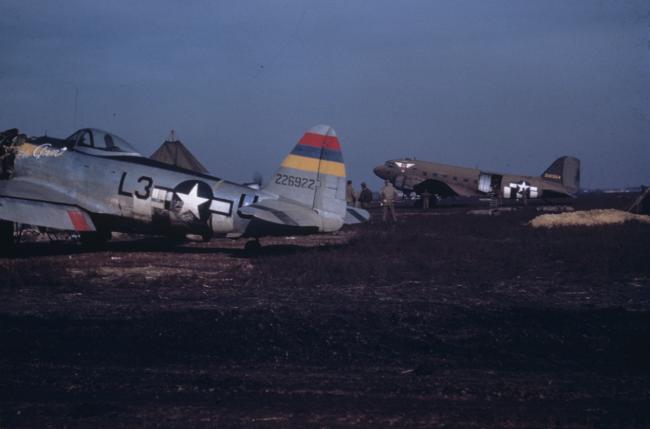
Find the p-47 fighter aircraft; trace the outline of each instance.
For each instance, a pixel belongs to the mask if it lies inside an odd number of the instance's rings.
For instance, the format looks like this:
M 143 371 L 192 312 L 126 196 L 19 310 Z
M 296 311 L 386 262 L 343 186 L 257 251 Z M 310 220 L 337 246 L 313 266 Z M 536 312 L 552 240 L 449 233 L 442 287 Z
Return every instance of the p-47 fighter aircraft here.
M 95 129 L 81 129 L 66 139 L 28 138 L 13 129 L 0 134 L 0 237 L 6 246 L 13 242 L 14 223 L 78 232 L 84 242 L 96 243 L 109 239 L 111 231 L 177 236 L 189 234 L 201 235 L 206 241 L 217 234 L 231 238 L 294 235 L 337 231 L 346 223 L 359 223 L 369 219 L 367 211 L 346 206 L 345 195 L 346 174 L 339 141 L 334 130 L 330 126 L 319 125 L 305 133 L 267 186 L 259 190 L 229 182 L 219 178 L 182 169 L 143 157 L 128 143 L 115 135 Z
M 573 197 L 579 189 L 580 177 L 580 162 L 576 157 L 564 156 L 554 161 L 541 176 L 526 176 L 492 172 L 471 168 L 436 163 L 406 158 L 387 161 L 384 165 L 376 167 L 374 171 L 377 176 L 392 181 L 396 188 L 405 192 L 428 193 L 442 198 L 455 196 L 476 197 L 491 195 L 507 199 L 538 198 L 562 198 Z

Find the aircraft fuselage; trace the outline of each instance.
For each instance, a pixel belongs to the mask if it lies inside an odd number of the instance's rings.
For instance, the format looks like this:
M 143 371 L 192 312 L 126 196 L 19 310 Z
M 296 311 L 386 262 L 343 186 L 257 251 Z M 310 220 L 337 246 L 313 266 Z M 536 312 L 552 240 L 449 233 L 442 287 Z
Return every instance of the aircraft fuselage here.
M 101 156 L 46 144 L 39 145 L 24 143 L 19 146 L 15 162 L 14 182 L 25 182 L 40 188 L 45 200 L 48 193 L 67 195 L 81 208 L 92 214 L 93 220 L 99 228 L 104 228 L 114 231 L 135 231 L 160 234 L 167 234 L 176 232 L 197 234 L 207 237 L 218 234 L 245 234 L 249 220 L 237 214 L 238 208 L 273 196 L 262 191 L 239 185 L 208 175 L 196 174 L 138 156 L 118 155 Z
M 97 129 L 80 129 L 65 140 L 46 137 L 28 138 L 15 128 L 0 133 L 0 241 L 11 241 L 10 231 L 15 223 L 81 233 L 82 241 L 93 242 L 109 238 L 111 231 L 119 231 L 177 236 L 196 234 L 207 240 L 215 235 L 224 235 L 230 238 L 297 235 L 338 231 L 343 225 L 365 222 L 370 218 L 367 211 L 345 205 L 345 172 L 340 143 L 334 130 L 329 125 L 318 125 L 307 130 L 263 189 L 257 189 L 142 157 L 128 142 L 113 134 Z
M 518 175 L 505 173 L 497 173 L 478 169 L 411 159 L 388 160 L 384 165 L 376 167 L 374 171 L 378 177 L 391 181 L 396 188 L 404 192 L 415 192 L 419 194 L 426 192 L 443 198 L 453 196 L 476 197 L 491 195 L 508 199 L 529 198 L 570 197 L 576 192 L 579 181 L 579 161 L 571 157 L 564 157 L 559 159 L 541 176 Z M 575 184 L 575 188 L 566 187 L 562 182 L 564 173 L 575 175 L 571 179 Z

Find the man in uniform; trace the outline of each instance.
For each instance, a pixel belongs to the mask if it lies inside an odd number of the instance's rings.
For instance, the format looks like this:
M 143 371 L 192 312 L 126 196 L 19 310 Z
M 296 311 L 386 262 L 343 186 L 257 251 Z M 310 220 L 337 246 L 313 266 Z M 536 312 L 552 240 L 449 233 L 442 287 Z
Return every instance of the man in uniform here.
M 362 208 L 367 209 L 370 207 L 370 203 L 372 202 L 372 193 L 365 183 L 366 182 L 362 182 L 361 185 L 361 191 L 359 195 L 359 201 L 361 205 Z
M 385 185 L 381 188 L 380 193 L 380 199 L 383 205 L 383 222 L 387 221 L 387 212 L 390 211 L 391 216 L 392 220 L 396 222 L 396 218 L 394 206 L 394 202 L 396 193 L 395 189 L 389 180 L 385 180 Z
M 424 210 L 428 210 L 430 206 L 430 202 L 432 195 L 426 188 L 421 194 L 422 209 Z
M 355 206 L 356 204 L 357 196 L 353 186 L 352 185 L 352 181 L 348 179 L 346 187 L 346 201 L 348 206 Z

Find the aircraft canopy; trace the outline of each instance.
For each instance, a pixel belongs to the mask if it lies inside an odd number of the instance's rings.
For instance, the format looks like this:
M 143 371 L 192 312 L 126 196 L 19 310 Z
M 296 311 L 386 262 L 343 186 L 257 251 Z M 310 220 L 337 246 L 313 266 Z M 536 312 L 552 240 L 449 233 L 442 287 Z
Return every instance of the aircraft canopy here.
M 141 156 L 137 150 L 130 144 L 120 137 L 102 130 L 91 128 L 85 128 L 77 131 L 67 138 L 68 146 L 84 152 L 88 152 L 97 155 L 128 155 Z

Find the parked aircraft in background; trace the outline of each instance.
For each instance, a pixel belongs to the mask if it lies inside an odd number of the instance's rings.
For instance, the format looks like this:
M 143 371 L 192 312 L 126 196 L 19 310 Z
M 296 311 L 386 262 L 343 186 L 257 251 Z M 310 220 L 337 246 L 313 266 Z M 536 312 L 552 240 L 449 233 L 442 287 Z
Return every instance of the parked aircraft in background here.
M 81 129 L 66 139 L 56 139 L 48 137 L 28 138 L 14 129 L 0 134 L 0 237 L 5 244 L 13 242 L 14 223 L 78 232 L 84 242 L 95 243 L 109 239 L 112 231 L 181 236 L 188 234 L 200 235 L 206 240 L 218 234 L 233 238 L 307 234 L 338 231 L 345 223 L 365 222 L 370 216 L 366 211 L 346 206 L 345 196 L 346 174 L 339 141 L 334 130 L 322 124 L 305 133 L 268 185 L 259 190 L 142 157 L 129 143 L 115 135 L 96 129 Z
M 374 171 L 376 175 L 393 183 L 396 188 L 404 192 L 415 192 L 420 195 L 425 191 L 440 198 L 456 196 L 492 196 L 508 199 L 531 198 L 559 198 L 574 197 L 579 189 L 580 179 L 580 162 L 576 157 L 564 156 L 554 161 L 541 176 L 525 176 L 491 172 L 479 169 L 448 165 L 407 158 L 387 161 L 384 165 L 376 167 Z

